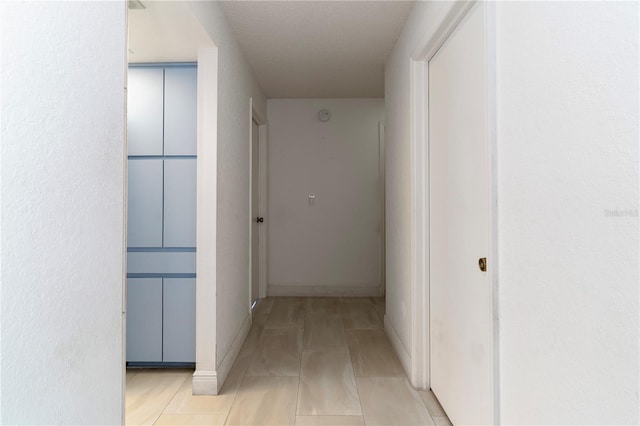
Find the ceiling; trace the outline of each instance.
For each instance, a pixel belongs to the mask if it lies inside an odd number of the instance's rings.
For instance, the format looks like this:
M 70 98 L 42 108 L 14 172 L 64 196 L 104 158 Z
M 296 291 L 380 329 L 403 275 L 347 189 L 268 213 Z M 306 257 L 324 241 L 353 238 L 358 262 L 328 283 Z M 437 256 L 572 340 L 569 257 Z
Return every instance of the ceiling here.
M 225 1 L 221 3 L 228 21 L 247 57 L 259 82 L 268 98 L 384 97 L 384 64 L 401 31 L 414 3 L 410 1 L 308 1 Z
M 364 1 L 359 0 L 337 1 L 294 0 L 278 1 L 257 1 L 222 1 L 221 5 L 228 22 L 247 58 L 267 98 L 315 98 L 384 97 L 384 64 L 415 2 L 390 0 Z M 129 63 L 162 62 L 196 62 L 198 47 L 209 47 L 214 45 L 186 1 L 157 1 L 143 0 L 144 10 L 129 9 Z
M 153 1 L 143 0 L 144 9 L 129 9 L 128 19 L 129 23 L 129 63 L 172 62 L 195 62 L 197 58 L 197 47 L 210 47 L 214 46 L 209 36 L 193 13 L 187 2 L 165 1 Z

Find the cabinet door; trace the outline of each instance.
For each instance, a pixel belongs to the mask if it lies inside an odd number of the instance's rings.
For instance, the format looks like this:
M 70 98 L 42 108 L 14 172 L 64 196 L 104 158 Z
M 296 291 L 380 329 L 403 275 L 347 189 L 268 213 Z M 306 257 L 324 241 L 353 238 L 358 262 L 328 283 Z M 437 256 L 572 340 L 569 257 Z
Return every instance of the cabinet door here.
M 197 68 L 166 68 L 165 73 L 165 104 L 164 127 L 164 155 L 196 155 L 197 113 Z
M 195 318 L 196 288 L 195 279 L 173 279 L 164 278 L 163 307 L 164 312 L 163 335 L 163 362 L 195 362 Z
M 132 156 L 137 155 L 163 155 L 163 109 L 164 87 L 164 70 L 151 68 L 129 68 L 128 74 L 127 116 L 128 130 L 128 154 Z
M 159 159 L 131 159 L 128 163 L 128 206 L 127 243 L 128 247 L 162 247 L 163 210 L 163 162 Z
M 142 279 L 127 279 L 126 346 L 126 358 L 128 362 L 162 362 L 162 278 L 144 278 Z
M 196 159 L 166 159 L 164 166 L 164 247 L 196 247 Z

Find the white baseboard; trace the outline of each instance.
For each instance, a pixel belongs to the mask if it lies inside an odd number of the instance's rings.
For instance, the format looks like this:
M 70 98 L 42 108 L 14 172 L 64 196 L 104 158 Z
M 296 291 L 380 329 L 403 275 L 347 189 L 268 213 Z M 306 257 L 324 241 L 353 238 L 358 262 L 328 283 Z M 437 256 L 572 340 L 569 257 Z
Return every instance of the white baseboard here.
M 406 373 L 408 378 L 412 376 L 411 367 L 411 357 L 409 353 L 404 346 L 400 339 L 400 338 L 388 319 L 387 315 L 385 315 L 384 320 L 385 331 L 392 345 L 395 350 Z
M 234 338 L 231 345 L 219 364 L 216 371 L 200 371 L 196 370 L 193 376 L 192 385 L 192 391 L 194 395 L 218 395 L 234 363 L 251 328 L 251 315 L 248 314 L 238 332 Z
M 274 285 L 270 284 L 268 287 L 268 296 L 275 297 L 283 296 L 304 297 L 334 297 L 338 296 L 353 297 L 378 297 L 382 296 L 384 290 L 382 286 L 361 286 L 357 287 L 341 286 L 307 286 L 285 285 Z
M 218 386 L 217 375 L 216 371 L 200 371 L 196 370 L 193 375 L 192 382 L 192 391 L 193 395 L 218 395 Z
M 234 338 L 231 345 L 219 364 L 217 368 L 218 380 L 218 390 L 221 389 L 248 335 L 251 328 L 251 314 L 248 314 L 245 318 L 242 325 Z

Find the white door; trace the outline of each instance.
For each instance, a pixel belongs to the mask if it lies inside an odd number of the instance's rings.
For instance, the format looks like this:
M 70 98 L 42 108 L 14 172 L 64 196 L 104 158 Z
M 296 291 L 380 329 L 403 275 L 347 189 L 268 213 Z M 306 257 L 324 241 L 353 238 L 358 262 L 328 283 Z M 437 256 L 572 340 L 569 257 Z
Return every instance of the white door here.
M 259 229 L 260 223 L 258 222 L 259 212 L 259 155 L 258 136 L 259 128 L 256 122 L 252 120 L 252 144 L 251 148 L 252 158 L 251 162 L 252 166 L 251 175 L 251 217 L 252 221 L 251 244 L 251 300 L 254 301 L 259 298 Z
M 489 199 L 487 97 L 487 77 L 485 7 L 480 1 L 470 11 L 429 63 L 428 73 L 429 79 L 430 253 L 430 316 L 431 387 L 454 424 L 488 424 L 493 422 L 493 372 L 492 292 L 488 273 L 480 270 L 479 259 L 487 256 L 489 248 Z

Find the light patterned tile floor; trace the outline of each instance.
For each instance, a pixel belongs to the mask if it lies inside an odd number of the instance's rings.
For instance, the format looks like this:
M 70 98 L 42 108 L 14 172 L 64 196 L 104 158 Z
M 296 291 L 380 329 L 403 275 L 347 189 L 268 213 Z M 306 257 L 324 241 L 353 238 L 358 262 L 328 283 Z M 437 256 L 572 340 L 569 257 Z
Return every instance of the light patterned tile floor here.
M 412 388 L 383 330 L 384 298 L 268 298 L 259 303 L 254 314 L 253 326 L 219 396 L 195 396 L 191 394 L 191 370 L 133 369 L 127 370 L 126 425 L 320 425 L 329 426 L 352 425 L 451 425 L 431 391 L 417 391 Z

